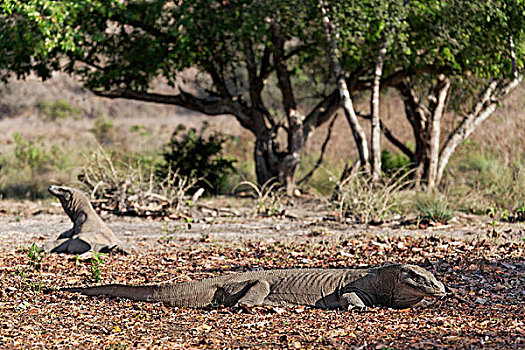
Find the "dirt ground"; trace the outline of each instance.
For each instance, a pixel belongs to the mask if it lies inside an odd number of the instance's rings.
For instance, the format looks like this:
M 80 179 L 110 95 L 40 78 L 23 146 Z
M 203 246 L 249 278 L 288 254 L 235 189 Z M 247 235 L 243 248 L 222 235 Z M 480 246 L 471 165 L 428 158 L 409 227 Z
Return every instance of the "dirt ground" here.
M 525 224 L 494 223 L 490 218 L 460 215 L 451 224 L 423 230 L 393 222 L 378 227 L 333 221 L 332 212 L 319 202 L 305 200 L 289 204 L 284 217 L 260 217 L 255 214 L 252 200 L 220 198 L 205 201 L 191 210 L 191 220 L 168 221 L 118 217 L 102 213 L 103 218 L 130 248 L 130 254 L 102 256 L 101 281 L 95 281 L 93 256 L 89 254 L 79 257 L 51 254 L 31 258 L 27 249 L 33 243 L 39 245 L 71 227 L 69 220 L 57 203 L 0 202 L 0 348 L 86 348 L 101 349 L 149 348 L 316 349 L 460 348 L 525 348 Z M 417 308 L 406 310 L 371 308 L 363 312 L 348 312 L 300 307 L 258 307 L 240 312 L 226 308 L 194 309 L 167 307 L 159 303 L 140 303 L 103 297 L 92 298 L 60 292 L 42 293 L 46 288 L 113 283 L 136 284 L 154 284 L 173 283 L 261 268 L 374 266 L 400 262 L 420 264 L 435 274 L 455 293 L 447 298 L 426 303 Z

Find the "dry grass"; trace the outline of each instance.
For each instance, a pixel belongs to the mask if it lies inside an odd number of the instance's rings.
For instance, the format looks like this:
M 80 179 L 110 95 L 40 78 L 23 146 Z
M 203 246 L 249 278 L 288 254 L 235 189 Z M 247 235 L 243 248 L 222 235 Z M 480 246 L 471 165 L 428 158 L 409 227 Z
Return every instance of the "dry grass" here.
M 63 74 L 56 74 L 52 79 L 43 83 L 34 77 L 24 82 L 12 81 L 9 85 L 0 87 L 0 128 L 2 132 L 0 139 L 0 159 L 4 164 L 4 169 L 0 171 L 0 181 L 4 183 L 17 180 L 17 172 L 23 174 L 22 170 L 10 169 L 10 175 L 6 174 L 6 164 L 10 164 L 15 145 L 13 135 L 17 132 L 26 140 L 38 141 L 44 148 L 58 147 L 67 156 L 68 170 L 52 169 L 40 177 L 21 176 L 20 191 L 16 192 L 24 196 L 24 181 L 43 182 L 63 182 L 74 183 L 87 154 L 92 154 L 96 149 L 94 131 L 97 121 L 104 120 L 112 123 L 108 147 L 131 153 L 145 154 L 157 152 L 167 141 L 179 123 L 189 127 L 199 128 L 204 121 L 210 121 L 211 130 L 238 136 L 238 140 L 227 147 L 226 152 L 238 160 L 239 173 L 231 177 L 229 186 L 233 188 L 242 181 L 254 181 L 253 148 L 253 135 L 241 127 L 232 116 L 208 117 L 176 107 L 142 103 L 125 100 L 112 100 L 99 98 L 83 90 L 76 80 Z M 469 201 L 475 203 L 481 198 L 480 207 L 486 206 L 489 197 L 500 191 L 497 205 L 505 204 L 503 194 L 506 188 L 516 192 L 522 177 L 519 169 L 525 162 L 525 145 L 525 104 L 522 97 L 525 93 L 525 87 L 520 87 L 509 97 L 491 118 L 487 121 L 472 135 L 470 143 L 477 145 L 473 151 L 468 144 L 462 145 L 451 162 L 446 192 L 452 196 L 450 203 L 469 211 Z M 357 154 L 346 120 L 340 116 L 335 123 L 331 139 L 326 150 L 325 160 L 308 185 L 323 195 L 329 194 L 333 188 L 334 179 L 338 179 L 345 163 L 355 161 Z M 411 140 L 411 130 L 404 116 L 403 103 L 391 90 L 384 94 L 381 112 L 383 121 L 401 141 L 406 142 Z M 467 165 L 469 157 L 463 155 L 470 152 L 489 153 L 497 158 L 497 166 L 477 173 L 472 171 L 469 183 L 456 184 L 451 180 Z M 299 174 L 308 172 L 318 156 L 319 149 L 325 138 L 328 125 L 324 125 L 317 129 L 305 146 L 303 161 L 299 169 Z M 497 167 L 501 169 L 512 167 L 517 176 L 503 175 L 505 186 L 496 186 L 499 180 L 488 182 L 487 178 L 497 176 Z M 49 106 L 54 106 L 58 101 L 70 115 L 57 118 L 49 117 Z M 445 131 L 451 130 L 457 123 L 457 117 L 447 113 L 443 123 Z M 365 96 L 356 98 L 356 109 L 363 112 L 368 111 L 368 102 Z M 155 87 L 159 92 L 169 92 L 168 87 L 159 81 Z M 381 143 L 384 148 L 396 152 L 384 138 Z M 511 206 L 523 201 L 519 195 L 515 195 Z M 368 130 L 368 121 L 363 120 L 363 124 Z M 443 132 L 443 143 L 448 132 Z

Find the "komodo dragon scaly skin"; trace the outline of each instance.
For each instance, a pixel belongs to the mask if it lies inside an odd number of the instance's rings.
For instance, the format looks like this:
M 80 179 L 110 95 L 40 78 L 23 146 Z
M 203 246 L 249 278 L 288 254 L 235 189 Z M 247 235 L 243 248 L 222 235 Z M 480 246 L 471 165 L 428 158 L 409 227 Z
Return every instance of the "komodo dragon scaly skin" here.
M 91 250 L 97 252 L 102 252 L 117 251 L 124 252 L 125 250 L 123 245 L 111 230 L 102 220 L 95 211 L 86 197 L 82 192 L 76 189 L 63 186 L 49 186 L 48 191 L 59 199 L 64 210 L 74 224 L 73 228 L 60 234 L 55 241 L 51 241 L 44 244 L 43 248 L 47 251 L 51 252 L 75 254 L 81 254 Z
M 365 269 L 298 269 L 258 271 L 235 274 L 165 286 L 138 286 L 110 285 L 82 288 L 64 288 L 59 290 L 94 296 L 103 295 L 126 298 L 138 301 L 161 302 L 171 306 L 182 307 L 204 307 L 212 305 L 239 306 L 274 305 L 293 304 L 332 309 L 341 308 L 345 310 L 361 309 L 367 306 L 384 306 L 398 309 L 411 307 L 419 302 L 425 297 L 440 297 L 445 295 L 445 286 L 424 269 L 414 265 L 390 265 L 382 267 Z

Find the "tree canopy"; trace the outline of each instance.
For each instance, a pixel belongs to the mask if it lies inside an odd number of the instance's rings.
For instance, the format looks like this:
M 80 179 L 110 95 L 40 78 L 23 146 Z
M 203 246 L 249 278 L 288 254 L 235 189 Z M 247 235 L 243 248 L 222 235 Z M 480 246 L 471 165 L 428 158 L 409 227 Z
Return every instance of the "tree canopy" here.
M 69 1 L 29 0 L 2 0 L 0 7 L 0 68 L 4 79 L 14 74 L 22 78 L 33 71 L 44 79 L 57 70 L 77 75 L 88 89 L 99 95 L 111 98 L 126 98 L 177 105 L 210 115 L 231 114 L 256 137 L 254 152 L 258 182 L 263 183 L 273 178 L 282 183 L 293 183 L 293 175 L 299 162 L 304 143 L 314 129 L 328 120 L 341 101 L 330 72 L 319 1 L 303 0 L 297 2 L 232 0 L 227 1 L 205 0 L 170 2 L 157 0 L 147 1 L 93 0 Z M 375 74 L 381 89 L 395 87 L 407 102 L 412 100 L 412 108 L 446 110 L 434 103 L 440 90 L 449 106 L 466 109 L 464 101 L 478 102 L 478 96 L 494 81 L 501 83 L 515 76 L 523 67 L 525 15 L 525 2 L 521 0 L 478 2 L 463 0 L 390 0 L 366 0 L 358 2 L 325 1 L 329 16 L 335 25 L 338 42 L 338 57 L 351 92 L 371 89 Z M 400 143 L 401 148 L 417 163 L 424 162 L 425 133 L 430 135 L 430 124 L 414 131 L 418 148 L 414 154 Z M 160 76 L 173 88 L 173 94 L 160 94 L 152 91 L 152 82 Z M 190 68 L 198 70 L 201 78 L 189 83 L 181 82 L 180 73 Z M 377 58 L 381 47 L 385 52 L 380 74 L 377 78 Z M 284 141 L 278 137 L 281 130 L 286 136 Z

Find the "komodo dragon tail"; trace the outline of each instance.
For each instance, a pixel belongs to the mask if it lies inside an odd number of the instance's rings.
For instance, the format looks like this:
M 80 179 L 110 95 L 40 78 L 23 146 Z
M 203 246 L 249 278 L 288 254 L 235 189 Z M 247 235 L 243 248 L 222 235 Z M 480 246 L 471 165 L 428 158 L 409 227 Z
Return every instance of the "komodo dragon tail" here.
M 142 301 L 153 302 L 162 301 L 159 291 L 162 287 L 154 286 L 132 286 L 113 284 L 108 285 L 81 288 L 61 288 L 60 291 L 79 293 L 90 296 L 97 296 L 104 295 L 113 297 L 117 297 L 129 299 L 136 301 Z

